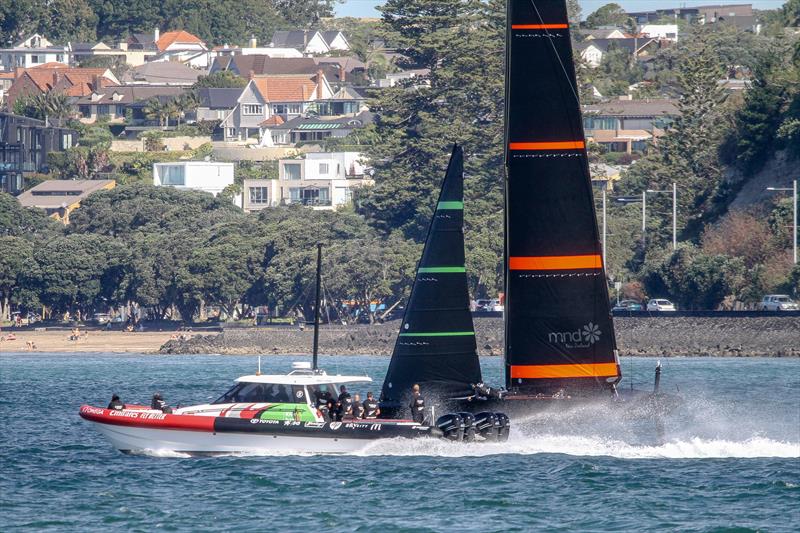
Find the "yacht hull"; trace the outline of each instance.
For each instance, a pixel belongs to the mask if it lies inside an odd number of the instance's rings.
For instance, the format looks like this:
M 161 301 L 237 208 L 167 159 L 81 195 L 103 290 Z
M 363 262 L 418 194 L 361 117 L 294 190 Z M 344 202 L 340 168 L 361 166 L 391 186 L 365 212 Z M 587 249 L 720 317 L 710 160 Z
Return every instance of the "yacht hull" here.
M 358 452 L 378 439 L 435 437 L 440 436 L 437 429 L 406 421 L 386 421 L 300 422 L 194 415 L 164 414 L 154 410 L 138 409 L 115 411 L 84 405 L 80 411 L 81 417 L 90 422 L 116 449 L 127 453 L 140 451 L 157 452 L 174 452 L 196 455 L 243 453 L 328 453 L 335 454 Z

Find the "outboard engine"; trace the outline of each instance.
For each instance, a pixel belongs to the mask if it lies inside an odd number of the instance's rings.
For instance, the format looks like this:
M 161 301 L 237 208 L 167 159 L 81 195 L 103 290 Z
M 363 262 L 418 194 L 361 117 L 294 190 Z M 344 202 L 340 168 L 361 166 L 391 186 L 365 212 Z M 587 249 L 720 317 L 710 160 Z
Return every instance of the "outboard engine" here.
M 474 442 L 476 433 L 475 424 L 475 417 L 472 413 L 464 412 L 459 412 L 458 415 L 461 416 L 463 422 L 464 430 L 463 440 L 466 442 Z
M 499 427 L 498 430 L 498 439 L 500 442 L 504 442 L 508 440 L 510 431 L 510 419 L 506 414 L 502 413 L 495 413 L 495 417 L 497 418 Z
M 452 413 L 441 416 L 436 420 L 436 425 L 442 433 L 443 438 L 454 441 L 461 441 L 464 437 L 464 422 L 462 418 L 459 414 Z
M 478 434 L 488 441 L 494 441 L 498 440 L 500 425 L 495 413 L 489 412 L 482 412 L 475 415 L 474 428 L 477 434 Z

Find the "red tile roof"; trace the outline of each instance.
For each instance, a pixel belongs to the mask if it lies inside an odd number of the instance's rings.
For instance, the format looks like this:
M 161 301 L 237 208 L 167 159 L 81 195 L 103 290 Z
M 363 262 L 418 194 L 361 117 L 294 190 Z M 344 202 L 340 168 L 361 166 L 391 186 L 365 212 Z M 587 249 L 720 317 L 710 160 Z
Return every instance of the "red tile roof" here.
M 258 91 L 267 102 L 297 102 L 308 101 L 313 97 L 317 84 L 315 80 L 316 75 L 312 76 L 268 76 L 254 77 L 253 81 Z
M 159 51 L 164 51 L 171 45 L 175 43 L 194 44 L 204 44 L 202 40 L 196 36 L 188 32 L 181 30 L 176 31 L 169 31 L 162 34 L 156 43 L 156 45 Z
M 285 122 L 283 118 L 279 115 L 273 115 L 259 124 L 259 126 L 277 126 L 281 125 Z

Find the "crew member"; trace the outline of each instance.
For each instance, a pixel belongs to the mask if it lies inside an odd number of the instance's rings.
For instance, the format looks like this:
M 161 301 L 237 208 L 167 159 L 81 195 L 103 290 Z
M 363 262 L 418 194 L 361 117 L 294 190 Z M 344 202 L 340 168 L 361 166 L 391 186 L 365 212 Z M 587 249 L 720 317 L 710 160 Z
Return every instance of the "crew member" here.
M 361 402 L 360 395 L 357 393 L 353 395 L 352 409 L 351 413 L 348 418 L 352 418 L 359 419 L 363 418 L 364 412 L 364 408 Z
M 338 414 L 337 419 L 341 421 L 343 419 L 352 416 L 352 408 L 353 402 L 352 398 L 350 394 L 347 390 L 345 385 L 340 385 L 340 393 L 338 397 L 337 408 L 338 406 Z
M 376 419 L 380 414 L 380 410 L 378 402 L 374 399 L 372 391 L 367 393 L 367 397 L 363 404 L 363 419 Z
M 110 403 L 109 403 L 107 408 L 113 410 L 125 410 L 125 405 L 121 401 L 119 395 L 113 393 L 112 398 Z
M 327 422 L 331 421 L 331 414 L 328 402 L 330 398 L 330 393 L 319 390 L 314 392 L 315 398 L 316 407 L 325 421 Z
M 418 384 L 414 384 L 412 390 L 412 398 L 409 406 L 412 414 L 412 420 L 418 423 L 423 423 L 425 416 L 425 401 L 420 392 L 420 388 Z
M 151 409 L 156 409 L 168 414 L 172 413 L 172 410 L 167 404 L 160 393 L 156 392 L 153 396 L 151 403 Z
M 327 402 L 327 406 L 330 416 L 330 421 L 339 421 L 341 420 L 340 416 L 340 412 L 338 403 L 328 392 Z

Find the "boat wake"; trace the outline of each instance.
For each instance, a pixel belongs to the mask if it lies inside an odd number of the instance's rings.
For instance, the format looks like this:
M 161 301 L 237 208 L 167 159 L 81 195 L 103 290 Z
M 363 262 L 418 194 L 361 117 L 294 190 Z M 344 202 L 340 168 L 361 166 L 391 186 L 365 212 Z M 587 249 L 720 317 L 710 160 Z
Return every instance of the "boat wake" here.
M 594 437 L 577 437 L 573 435 L 543 435 L 535 437 L 527 437 L 513 434 L 507 443 L 479 443 L 474 444 L 427 440 L 410 441 L 397 439 L 376 442 L 358 455 L 369 456 L 429 456 L 452 457 L 476 457 L 500 454 L 534 455 L 539 454 L 559 454 L 575 456 L 603 456 L 624 459 L 700 459 L 723 458 L 762 458 L 767 457 L 800 458 L 800 442 L 783 442 L 761 437 L 756 437 L 743 441 L 695 438 L 667 442 L 657 445 L 636 445 L 617 440 Z

